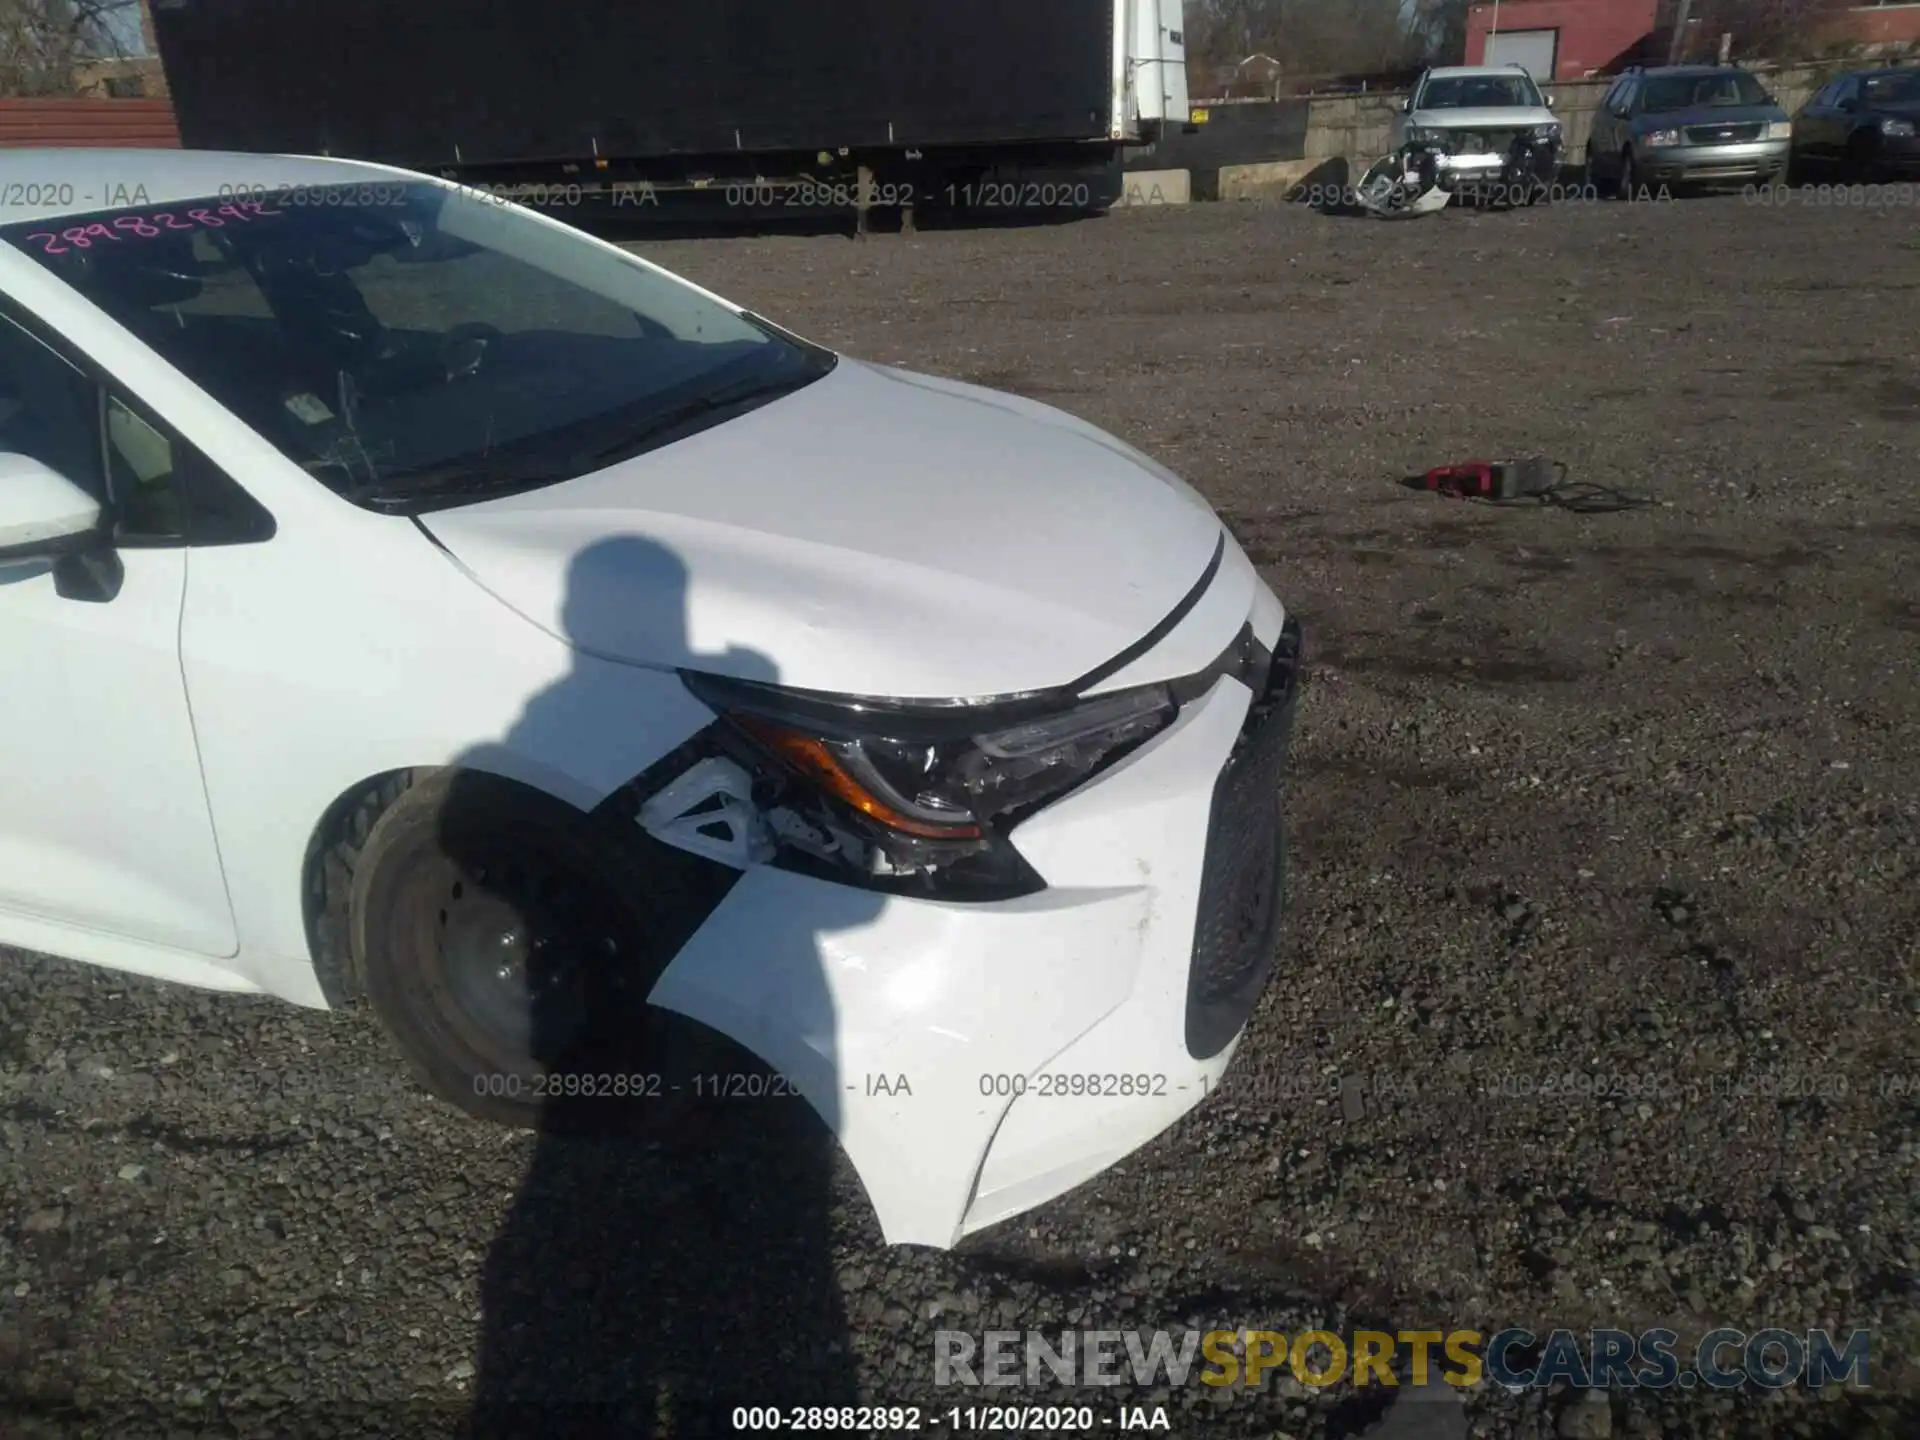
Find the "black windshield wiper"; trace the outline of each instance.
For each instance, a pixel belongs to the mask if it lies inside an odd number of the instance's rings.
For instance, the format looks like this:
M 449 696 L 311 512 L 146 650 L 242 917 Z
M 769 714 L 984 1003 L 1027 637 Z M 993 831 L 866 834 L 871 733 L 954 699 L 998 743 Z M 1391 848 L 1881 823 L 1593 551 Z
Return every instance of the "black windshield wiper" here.
M 745 405 L 774 399 L 801 388 L 819 376 L 812 372 L 775 381 L 762 380 L 734 385 L 693 397 L 643 417 L 633 427 L 623 429 L 615 441 L 580 452 L 573 459 L 583 469 L 601 468 L 638 454 L 690 424 Z
M 376 509 L 404 510 L 430 499 L 495 497 L 571 478 L 577 472 L 566 464 L 547 459 L 496 454 L 475 456 L 396 475 L 364 489 L 353 498 Z

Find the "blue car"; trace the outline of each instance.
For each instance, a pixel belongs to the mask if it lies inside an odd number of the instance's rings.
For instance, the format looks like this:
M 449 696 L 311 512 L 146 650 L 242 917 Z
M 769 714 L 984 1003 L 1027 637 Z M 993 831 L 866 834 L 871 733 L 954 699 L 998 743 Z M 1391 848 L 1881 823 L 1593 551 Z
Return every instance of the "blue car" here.
M 1920 68 L 1856 71 L 1836 77 L 1810 100 L 1794 123 L 1793 156 L 1795 167 L 1811 176 L 1826 175 L 1856 183 L 1885 178 L 1920 178 Z
M 1645 187 L 1739 184 L 1771 185 L 1785 174 L 1794 127 L 1782 106 L 1751 73 L 1734 66 L 1681 66 L 1629 69 L 1615 81 L 1595 115 L 1586 157 L 1590 181 L 1629 197 Z

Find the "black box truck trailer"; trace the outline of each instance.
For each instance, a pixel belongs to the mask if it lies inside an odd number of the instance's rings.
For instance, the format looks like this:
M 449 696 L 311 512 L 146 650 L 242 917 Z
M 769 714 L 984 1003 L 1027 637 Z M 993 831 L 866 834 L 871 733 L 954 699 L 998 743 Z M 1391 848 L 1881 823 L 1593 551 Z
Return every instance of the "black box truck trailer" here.
M 535 0 L 152 0 L 154 28 L 185 146 L 379 160 L 554 202 L 643 196 L 660 188 L 724 188 L 789 204 L 804 198 L 897 205 L 959 200 L 986 175 L 1005 168 L 1099 167 L 1189 118 L 1179 0 Z

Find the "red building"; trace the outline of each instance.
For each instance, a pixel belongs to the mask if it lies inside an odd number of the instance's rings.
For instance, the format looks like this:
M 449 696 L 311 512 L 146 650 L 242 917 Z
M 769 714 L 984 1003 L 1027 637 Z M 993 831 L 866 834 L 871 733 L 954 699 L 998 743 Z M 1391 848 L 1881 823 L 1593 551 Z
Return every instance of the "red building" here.
M 1466 60 L 1469 64 L 1520 62 L 1541 81 L 1574 79 L 1613 72 L 1630 63 L 1665 63 L 1673 38 L 1675 0 L 1475 0 L 1469 7 Z M 1812 19 L 1800 45 L 1809 57 L 1823 52 L 1848 51 L 1869 54 L 1920 48 L 1920 0 L 1824 0 L 1823 11 Z M 1735 55 L 1745 54 L 1735 8 L 1694 4 L 1695 14 L 1709 8 L 1737 18 L 1732 23 L 1695 20 L 1681 46 L 1681 56 L 1692 61 L 1714 59 L 1722 29 L 1733 30 Z
M 1654 30 L 1660 0 L 1496 0 L 1479 0 L 1469 8 L 1466 64 L 1520 62 L 1540 81 L 1574 79 L 1606 73 L 1648 57 L 1647 45 Z

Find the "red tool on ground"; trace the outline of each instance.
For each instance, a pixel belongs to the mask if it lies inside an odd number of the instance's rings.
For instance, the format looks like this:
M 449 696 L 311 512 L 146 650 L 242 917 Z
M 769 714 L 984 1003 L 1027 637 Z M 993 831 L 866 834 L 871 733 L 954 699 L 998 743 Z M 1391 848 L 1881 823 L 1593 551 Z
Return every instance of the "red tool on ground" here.
M 1476 461 L 1435 468 L 1425 474 L 1425 488 L 1451 497 L 1500 501 L 1544 497 L 1557 490 L 1564 481 L 1567 469 L 1557 462 L 1538 457 L 1501 461 Z
M 1649 507 L 1659 503 L 1651 496 L 1591 482 L 1569 483 L 1567 465 L 1541 457 L 1496 461 L 1474 461 L 1439 467 L 1401 482 L 1409 488 L 1425 490 L 1449 497 L 1509 505 L 1529 502 L 1582 514 L 1610 513 Z

